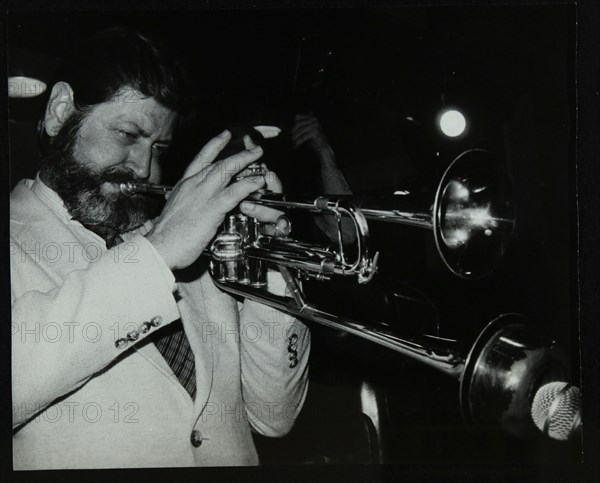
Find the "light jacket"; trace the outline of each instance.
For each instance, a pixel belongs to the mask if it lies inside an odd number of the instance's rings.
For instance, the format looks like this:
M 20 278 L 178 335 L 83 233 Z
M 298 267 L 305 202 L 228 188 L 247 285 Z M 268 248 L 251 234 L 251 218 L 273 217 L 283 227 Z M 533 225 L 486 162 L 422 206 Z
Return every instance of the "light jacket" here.
M 184 466 L 256 465 L 258 460 L 250 429 L 268 436 L 283 436 L 292 427 L 306 396 L 310 334 L 303 323 L 276 310 L 251 301 L 240 303 L 217 288 L 206 271 L 192 280 L 177 281 L 147 238 L 135 234 L 108 251 L 102 239 L 70 218 L 58 196 L 38 179 L 21 181 L 11 193 L 10 228 L 12 319 L 13 469 L 106 468 Z M 196 360 L 197 395 L 193 401 L 148 336 L 180 318 Z M 270 286 L 281 292 L 285 289 L 279 274 L 269 273 Z

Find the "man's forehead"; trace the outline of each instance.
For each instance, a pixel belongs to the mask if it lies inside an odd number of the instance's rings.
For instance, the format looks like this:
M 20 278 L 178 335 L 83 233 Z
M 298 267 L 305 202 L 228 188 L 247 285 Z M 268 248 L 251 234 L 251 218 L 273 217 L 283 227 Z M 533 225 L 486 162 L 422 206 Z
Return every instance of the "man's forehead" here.
M 136 91 L 128 90 L 130 91 L 120 91 L 109 101 L 99 106 L 101 113 L 111 120 L 117 121 L 134 123 L 140 128 L 148 133 L 159 131 L 159 130 L 164 132 L 171 131 L 176 117 L 175 112 L 162 105 L 153 98 L 144 96 Z

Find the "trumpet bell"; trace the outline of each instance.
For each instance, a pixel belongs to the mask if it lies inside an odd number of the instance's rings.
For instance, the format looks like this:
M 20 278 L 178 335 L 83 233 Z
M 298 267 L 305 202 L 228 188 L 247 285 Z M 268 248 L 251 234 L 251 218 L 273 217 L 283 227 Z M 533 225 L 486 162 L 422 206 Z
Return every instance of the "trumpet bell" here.
M 492 272 L 500 262 L 508 247 L 514 227 L 514 209 L 508 179 L 497 163 L 492 162 L 490 153 L 483 150 L 469 150 L 457 157 L 446 170 L 438 186 L 435 198 L 433 212 L 433 231 L 438 252 L 447 268 L 461 278 L 470 279 L 482 278 Z

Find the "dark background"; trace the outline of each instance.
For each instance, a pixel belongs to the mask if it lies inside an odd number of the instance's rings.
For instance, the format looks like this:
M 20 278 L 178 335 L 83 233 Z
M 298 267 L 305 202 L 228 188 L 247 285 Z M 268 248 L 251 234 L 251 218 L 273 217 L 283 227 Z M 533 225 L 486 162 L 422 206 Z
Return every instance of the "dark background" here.
M 217 11 L 12 14 L 8 17 L 9 74 L 21 70 L 49 82 L 60 59 L 91 29 L 118 24 L 131 25 L 164 39 L 185 65 L 192 81 L 196 117 L 187 123 L 172 154 L 172 180 L 209 137 L 235 121 L 273 122 L 283 127 L 285 136 L 295 112 L 314 112 L 321 121 L 352 188 L 357 193 L 390 193 L 399 188 L 431 186 L 454 157 L 467 148 L 489 148 L 504 164 L 513 182 L 518 216 L 514 242 L 503 264 L 488 278 L 473 283 L 449 275 L 436 256 L 430 233 L 403 227 L 373 226 L 375 240 L 382 248 L 382 279 L 374 289 L 350 289 L 342 299 L 332 286 L 334 304 L 343 300 L 347 311 L 400 325 L 398 329 L 436 331 L 437 335 L 469 341 L 499 312 L 521 312 L 537 327 L 558 339 L 570 357 L 574 382 L 579 380 L 575 236 L 574 7 L 534 6 L 407 7 L 403 8 Z M 578 448 L 539 441 L 522 443 L 488 428 L 472 427 L 460 421 L 456 382 L 374 346 L 315 327 L 310 397 L 294 432 L 281 442 L 259 441 L 265 462 L 350 462 L 365 458 L 357 417 L 360 388 L 369 384 L 387 409 L 386 462 L 483 462 L 578 461 Z M 35 124 L 46 102 L 44 97 L 10 102 L 11 183 L 36 174 Z M 294 153 L 283 139 L 273 145 L 269 161 L 291 191 L 318 190 L 316 165 L 308 153 Z M 465 113 L 471 129 L 459 140 L 446 139 L 436 130 L 436 115 L 446 106 L 456 106 Z M 403 306 L 400 320 L 390 316 L 384 292 L 391 285 L 416 300 Z M 323 430 L 323 420 L 332 420 L 331 431 Z

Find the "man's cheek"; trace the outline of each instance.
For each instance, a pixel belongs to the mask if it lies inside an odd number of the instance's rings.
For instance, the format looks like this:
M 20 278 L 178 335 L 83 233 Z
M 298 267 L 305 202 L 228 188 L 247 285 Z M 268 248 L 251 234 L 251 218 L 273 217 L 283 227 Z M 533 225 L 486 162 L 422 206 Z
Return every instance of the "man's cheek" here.
M 97 142 L 82 144 L 80 150 L 81 154 L 77 159 L 82 161 L 96 173 L 99 173 L 107 168 L 126 163 L 127 157 L 127 150 L 114 145 L 114 141 L 110 142 L 107 140 L 103 142 Z

